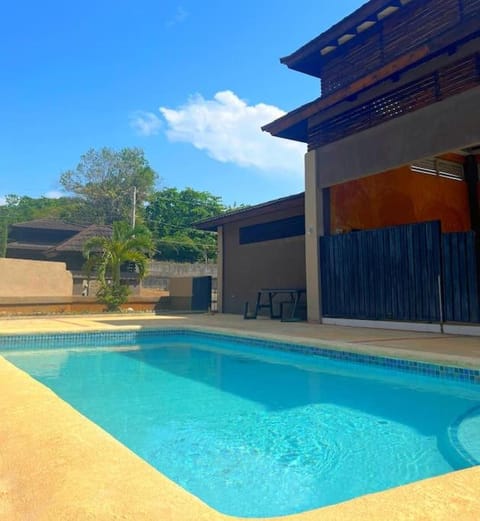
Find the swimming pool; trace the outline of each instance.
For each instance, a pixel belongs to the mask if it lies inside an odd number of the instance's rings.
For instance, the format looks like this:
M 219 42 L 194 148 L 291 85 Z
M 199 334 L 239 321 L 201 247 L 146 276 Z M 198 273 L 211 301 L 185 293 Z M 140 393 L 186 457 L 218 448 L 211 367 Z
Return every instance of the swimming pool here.
M 480 400 L 479 371 L 449 368 L 272 342 L 237 339 L 177 330 L 162 333 L 39 337 L 12 340 L 1 354 L 36 378 L 176 482 L 221 512 L 247 517 L 279 515 L 307 510 L 475 464 L 469 440 L 478 438 L 476 413 Z M 459 422 L 464 416 L 469 423 Z

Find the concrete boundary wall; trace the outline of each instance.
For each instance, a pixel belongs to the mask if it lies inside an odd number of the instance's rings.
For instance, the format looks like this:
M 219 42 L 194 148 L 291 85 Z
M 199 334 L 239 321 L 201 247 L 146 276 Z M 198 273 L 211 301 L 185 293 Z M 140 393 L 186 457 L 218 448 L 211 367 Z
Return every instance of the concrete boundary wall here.
M 66 268 L 66 264 L 62 262 L 39 261 L 19 259 L 0 258 L 0 297 L 13 297 L 17 298 L 28 297 L 68 297 L 72 295 L 73 289 L 73 282 L 72 275 Z
M 171 278 L 182 277 L 189 277 L 208 276 L 217 277 L 217 265 L 214 263 L 210 264 L 200 263 L 182 263 L 162 261 L 152 261 L 149 266 L 147 272 L 147 277 L 167 277 Z

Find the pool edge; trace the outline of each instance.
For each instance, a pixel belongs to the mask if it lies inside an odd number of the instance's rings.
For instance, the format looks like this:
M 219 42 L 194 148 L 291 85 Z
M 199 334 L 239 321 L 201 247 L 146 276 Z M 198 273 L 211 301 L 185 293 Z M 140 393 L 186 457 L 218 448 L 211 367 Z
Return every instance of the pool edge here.
M 36 519 L 112 519 L 116 516 L 138 520 L 175 520 L 206 519 L 217 520 L 238 519 L 218 513 L 173 483 L 63 401 L 51 391 L 0 357 L 0 412 L 2 419 L 0 430 L 1 450 L 0 513 L 9 515 L 6 519 L 23 519 L 34 510 Z M 478 519 L 480 510 L 480 500 L 477 492 L 480 487 L 480 466 L 444 475 L 302 514 L 270 519 L 337 521 L 358 519 L 363 516 L 370 521 L 412 519 L 450 520 L 458 514 L 463 520 Z M 120 475 L 119 468 L 130 472 L 128 477 Z M 185 329 L 198 330 L 198 326 Z
M 461 357 L 446 356 L 407 350 L 398 350 L 359 343 L 336 342 L 320 339 L 308 339 L 257 333 L 247 333 L 226 328 L 213 328 L 184 325 L 179 326 L 130 328 L 119 327 L 112 330 L 103 330 L 73 331 L 58 333 L 47 332 L 22 334 L 0 334 L 0 355 L 4 344 L 20 344 L 29 339 L 34 340 L 42 346 L 46 343 L 60 343 L 62 347 L 82 343 L 86 343 L 94 337 L 105 346 L 110 342 L 134 342 L 142 338 L 158 335 L 193 333 L 206 336 L 212 335 L 218 338 L 224 337 L 242 341 L 249 340 L 260 346 L 275 348 L 283 351 L 300 352 L 326 358 L 330 358 L 395 369 L 402 371 L 458 381 L 464 381 L 480 385 L 480 364 L 478 360 Z

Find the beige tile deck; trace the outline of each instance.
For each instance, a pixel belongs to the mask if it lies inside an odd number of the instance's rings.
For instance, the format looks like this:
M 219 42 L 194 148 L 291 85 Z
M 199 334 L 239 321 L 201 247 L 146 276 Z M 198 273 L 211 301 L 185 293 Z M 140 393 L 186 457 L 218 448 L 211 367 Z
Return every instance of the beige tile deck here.
M 0 357 L 0 519 L 11 520 L 161 520 L 170 521 L 235 519 L 216 512 L 166 478 L 60 399 L 52 392 Z M 0 334 L 109 330 L 113 329 L 176 326 L 197 327 L 283 339 L 294 339 L 314 344 L 324 344 L 356 350 L 480 367 L 480 337 L 444 336 L 438 334 L 328 326 L 300 323 L 281 323 L 268 320 L 245 321 L 238 316 L 218 315 L 155 316 L 149 315 L 132 315 L 110 316 L 100 315 L 72 316 L 0 318 Z M 458 518 L 467 521 L 480 520 L 480 466 L 371 495 L 365 496 L 334 506 L 286 518 L 301 521 L 336 521 L 364 519 L 374 521 L 431 520 L 445 521 Z
M 443 362 L 458 365 L 480 367 L 480 336 L 452 335 L 443 335 L 438 333 L 415 332 L 314 324 L 302 322 L 294 323 L 284 323 L 267 319 L 245 320 L 239 315 L 207 314 L 166 315 L 162 316 L 147 314 L 125 314 L 121 315 L 57 315 L 46 317 L 22 317 L 0 318 L 0 334 L 15 334 L 109 330 L 116 329 L 131 329 L 169 327 L 198 327 L 271 338 L 296 340 L 321 345 L 337 346 L 351 350 L 384 354 L 401 357 Z

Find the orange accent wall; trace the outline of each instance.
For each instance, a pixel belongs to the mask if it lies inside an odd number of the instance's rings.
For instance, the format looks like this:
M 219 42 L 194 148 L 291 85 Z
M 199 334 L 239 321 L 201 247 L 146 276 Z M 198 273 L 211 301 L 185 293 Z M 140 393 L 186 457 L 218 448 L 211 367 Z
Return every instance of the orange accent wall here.
M 436 156 L 440 159 L 443 159 L 449 161 L 450 161 L 464 165 L 465 161 L 465 157 L 460 154 L 454 153 L 446 153 L 438 156 Z
M 346 232 L 355 229 L 368 229 L 440 219 L 443 232 L 466 231 L 470 229 L 470 218 L 466 182 L 430 175 L 415 173 L 406 166 L 401 168 L 334 186 L 330 188 L 331 214 L 331 233 Z

